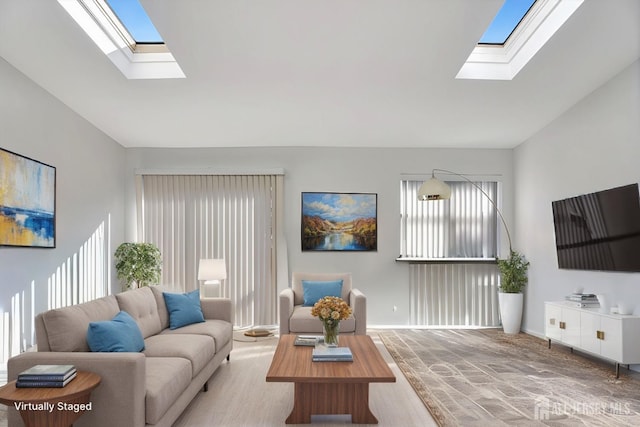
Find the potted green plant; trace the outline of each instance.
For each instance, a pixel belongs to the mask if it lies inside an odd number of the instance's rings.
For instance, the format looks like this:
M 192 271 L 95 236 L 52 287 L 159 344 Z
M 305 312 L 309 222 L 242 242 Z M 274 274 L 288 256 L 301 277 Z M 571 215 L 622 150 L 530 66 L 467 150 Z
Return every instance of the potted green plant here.
M 499 297 L 499 305 L 504 333 L 514 334 L 519 333 L 521 324 L 523 307 L 523 294 L 522 292 L 528 281 L 527 271 L 530 263 L 526 260 L 522 254 L 512 249 L 511 248 L 509 258 L 497 260 L 501 278 Z
M 162 260 L 160 251 L 156 245 L 149 243 L 122 243 L 116 250 L 114 254 L 118 279 L 123 280 L 127 289 L 151 285 L 159 283 L 160 279 Z

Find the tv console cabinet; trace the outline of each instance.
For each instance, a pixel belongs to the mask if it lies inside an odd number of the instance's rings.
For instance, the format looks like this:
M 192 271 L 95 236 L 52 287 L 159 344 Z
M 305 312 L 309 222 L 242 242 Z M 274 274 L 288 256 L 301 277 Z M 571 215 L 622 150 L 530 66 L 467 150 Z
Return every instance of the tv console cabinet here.
M 545 333 L 550 349 L 552 340 L 575 349 L 603 358 L 615 361 L 616 378 L 619 378 L 619 366 L 640 363 L 640 316 L 601 313 L 599 308 L 586 308 L 578 307 L 577 303 L 568 301 L 558 301 L 554 302 L 545 302 Z

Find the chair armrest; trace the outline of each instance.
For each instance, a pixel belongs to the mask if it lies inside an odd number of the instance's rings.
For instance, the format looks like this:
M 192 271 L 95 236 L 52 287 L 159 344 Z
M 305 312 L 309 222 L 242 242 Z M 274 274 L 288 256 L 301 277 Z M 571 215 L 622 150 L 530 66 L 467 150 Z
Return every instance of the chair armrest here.
M 202 311 L 205 319 L 215 319 L 228 321 L 233 324 L 233 306 L 229 298 L 210 298 L 206 297 L 200 299 Z
M 20 372 L 38 364 L 72 364 L 79 370 L 88 371 L 100 375 L 101 381 L 97 388 L 91 394 L 92 409 L 83 415 L 83 422 L 93 426 L 145 426 L 145 396 L 146 392 L 145 355 L 141 353 L 103 353 L 81 352 L 26 352 L 9 359 L 7 364 L 8 372 L 8 381 L 15 380 Z M 14 409 L 9 407 L 10 425 L 20 425 L 20 417 Z M 16 420 L 15 424 L 11 420 Z
M 349 299 L 351 307 L 353 311 L 353 315 L 356 321 L 355 335 L 366 335 L 367 320 L 366 301 L 366 297 L 360 290 L 356 289 L 351 289 Z
M 291 288 L 287 288 L 280 292 L 279 299 L 279 327 L 281 336 L 290 333 L 289 326 L 289 320 L 293 312 L 294 304 L 294 293 Z

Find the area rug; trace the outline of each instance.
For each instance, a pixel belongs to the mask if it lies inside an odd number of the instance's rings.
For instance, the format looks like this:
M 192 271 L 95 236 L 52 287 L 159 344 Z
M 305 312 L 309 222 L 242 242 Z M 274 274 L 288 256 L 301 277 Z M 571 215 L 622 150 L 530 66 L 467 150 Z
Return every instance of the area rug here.
M 640 375 L 621 368 L 620 378 L 616 380 L 614 364 L 587 357 L 560 345 L 553 345 L 549 350 L 547 341 L 527 334 L 508 335 L 497 329 L 475 330 L 407 330 L 379 331 L 381 339 L 397 364 L 440 426 L 537 426 L 640 426 Z

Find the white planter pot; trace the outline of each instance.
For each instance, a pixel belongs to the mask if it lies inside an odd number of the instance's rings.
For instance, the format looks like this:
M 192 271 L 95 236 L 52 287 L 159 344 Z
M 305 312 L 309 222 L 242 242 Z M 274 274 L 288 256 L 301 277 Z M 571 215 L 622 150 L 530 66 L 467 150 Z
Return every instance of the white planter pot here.
M 499 305 L 502 322 L 504 333 L 509 334 L 516 334 L 520 332 L 523 308 L 523 293 L 508 293 L 498 292 L 499 300 Z

